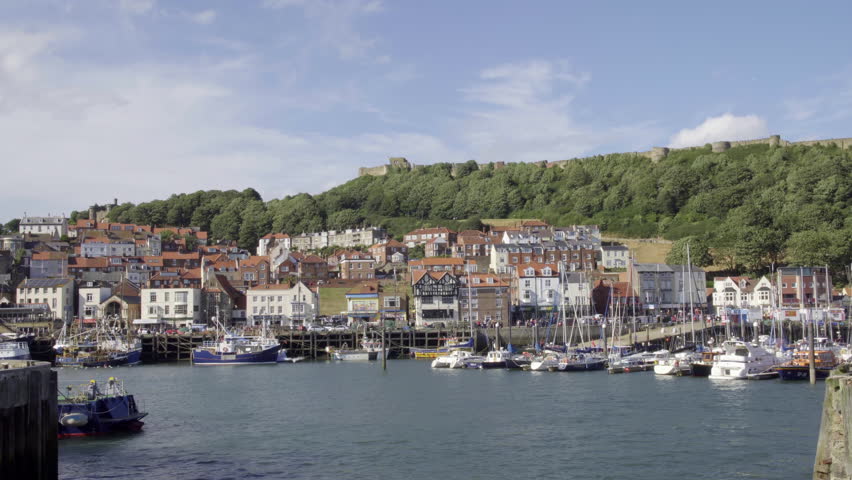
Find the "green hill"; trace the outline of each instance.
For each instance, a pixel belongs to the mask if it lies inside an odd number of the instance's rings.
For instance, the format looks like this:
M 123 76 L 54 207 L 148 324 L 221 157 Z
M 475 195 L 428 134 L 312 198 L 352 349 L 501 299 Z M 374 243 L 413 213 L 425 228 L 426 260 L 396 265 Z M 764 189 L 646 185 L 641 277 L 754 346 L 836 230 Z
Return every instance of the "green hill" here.
M 254 248 L 258 237 L 270 231 L 284 231 L 292 234 L 369 224 L 385 226 L 397 238 L 414 227 L 444 225 L 458 229 L 478 226 L 480 218 L 540 218 L 557 225 L 594 223 L 608 234 L 626 237 L 662 237 L 673 240 L 694 236 L 714 249 L 717 263 L 754 272 L 765 270 L 772 263 L 830 264 L 839 273 L 852 259 L 852 162 L 847 151 L 834 146 L 789 146 L 747 145 L 733 148 L 723 153 L 712 153 L 710 147 L 676 150 L 656 163 L 636 154 L 614 154 L 574 160 L 548 169 L 538 164 L 478 165 L 472 161 L 455 167 L 450 164 L 435 164 L 410 170 L 391 167 L 386 175 L 360 177 L 315 196 L 302 194 L 264 202 L 256 191 L 201 191 L 137 205 L 123 204 L 109 212 L 111 221 L 199 226 L 209 231 L 213 239 L 237 240 L 243 248 Z

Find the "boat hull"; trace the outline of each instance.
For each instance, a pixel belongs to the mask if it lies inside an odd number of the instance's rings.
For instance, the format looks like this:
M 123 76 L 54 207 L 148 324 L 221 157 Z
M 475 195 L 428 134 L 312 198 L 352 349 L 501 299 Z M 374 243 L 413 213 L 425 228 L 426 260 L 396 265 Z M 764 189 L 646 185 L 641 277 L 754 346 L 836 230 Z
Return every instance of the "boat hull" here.
M 62 367 L 102 368 L 107 367 L 129 366 L 136 365 L 141 363 L 141 349 L 118 353 L 111 353 L 106 356 L 101 355 L 92 357 L 66 357 L 60 356 L 56 358 L 56 365 Z
M 809 367 L 797 366 L 780 366 L 775 369 L 782 380 L 792 381 L 801 380 L 809 380 L 810 376 Z M 830 376 L 831 368 L 817 368 L 815 371 L 817 380 L 823 380 Z
M 698 377 L 708 377 L 711 373 L 712 368 L 712 364 L 695 363 L 691 364 L 692 375 Z
M 119 432 L 133 432 L 141 430 L 144 423 L 140 420 L 148 414 L 139 411 L 133 395 L 103 397 L 90 401 L 67 403 L 59 403 L 57 407 L 59 420 L 57 434 L 58 439 L 75 437 L 101 435 Z M 63 417 L 85 417 L 86 420 L 83 425 L 78 424 L 63 424 Z
M 578 363 L 560 364 L 559 371 L 565 372 L 569 372 L 592 371 L 602 370 L 606 368 L 606 360 L 602 359 L 601 360 Z
M 280 345 L 275 345 L 258 352 L 244 353 L 221 353 L 203 349 L 197 349 L 192 351 L 192 359 L 193 365 L 204 366 L 239 365 L 273 364 L 277 363 Z

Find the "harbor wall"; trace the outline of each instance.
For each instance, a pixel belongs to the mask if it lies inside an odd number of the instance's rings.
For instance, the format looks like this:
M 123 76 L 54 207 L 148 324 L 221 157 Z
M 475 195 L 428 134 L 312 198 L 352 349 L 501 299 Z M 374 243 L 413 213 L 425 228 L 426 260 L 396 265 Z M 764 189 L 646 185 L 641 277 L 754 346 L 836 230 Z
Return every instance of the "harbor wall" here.
M 852 437 L 852 395 L 852 376 L 847 372 L 835 371 L 826 381 L 826 389 L 819 437 L 813 473 L 813 480 L 852 480 L 852 446 L 850 446 L 850 437 Z
M 20 480 L 54 480 L 58 478 L 57 430 L 57 373 L 51 370 L 49 363 L 23 360 L 10 360 L 0 363 L 0 478 Z

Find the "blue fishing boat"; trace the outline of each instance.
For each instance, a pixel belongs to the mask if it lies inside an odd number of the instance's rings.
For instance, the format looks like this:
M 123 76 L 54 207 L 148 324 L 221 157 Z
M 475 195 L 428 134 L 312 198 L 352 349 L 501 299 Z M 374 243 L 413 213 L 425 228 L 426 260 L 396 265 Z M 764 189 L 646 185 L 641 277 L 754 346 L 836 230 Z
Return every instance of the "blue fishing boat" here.
M 278 360 L 278 353 L 281 347 L 280 343 L 275 338 L 240 336 L 226 334 L 221 341 L 204 342 L 201 347 L 195 348 L 192 353 L 192 364 L 202 366 L 228 365 L 275 364 Z
M 141 341 L 137 340 L 131 343 L 116 341 L 110 341 L 86 345 L 66 346 L 56 355 L 56 365 L 62 367 L 82 367 L 87 368 L 129 366 L 140 364 L 142 351 Z
M 138 432 L 144 424 L 141 420 L 148 413 L 139 410 L 134 396 L 127 393 L 122 383 L 111 376 L 102 392 L 95 380 L 91 380 L 88 385 L 76 387 L 68 386 L 66 392 L 60 392 L 57 405 L 58 413 L 58 426 L 57 435 L 59 439 L 75 437 L 101 435 L 119 432 Z

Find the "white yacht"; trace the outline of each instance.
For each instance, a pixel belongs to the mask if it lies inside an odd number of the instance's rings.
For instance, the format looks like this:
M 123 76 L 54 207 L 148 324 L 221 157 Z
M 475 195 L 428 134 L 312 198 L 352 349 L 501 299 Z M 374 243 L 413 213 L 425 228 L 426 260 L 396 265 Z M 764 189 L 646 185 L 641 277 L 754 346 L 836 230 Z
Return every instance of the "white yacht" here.
M 533 360 L 530 364 L 529 370 L 534 371 L 554 371 L 558 370 L 560 362 L 560 355 L 556 353 L 548 353 Z
M 431 364 L 432 368 L 464 368 L 466 361 L 471 360 L 474 356 L 471 352 L 463 350 L 455 350 L 446 355 L 438 357 Z
M 716 357 L 709 378 L 714 379 L 748 379 L 749 376 L 764 373 L 780 361 L 777 357 L 758 345 L 741 341 L 725 341 L 722 346 L 724 352 Z
M 15 341 L 0 341 L 0 360 L 27 360 L 31 359 L 29 347 L 27 342 Z
M 693 360 L 692 352 L 680 352 L 657 360 L 654 366 L 654 372 L 658 375 L 687 375 L 691 374 L 691 364 Z

